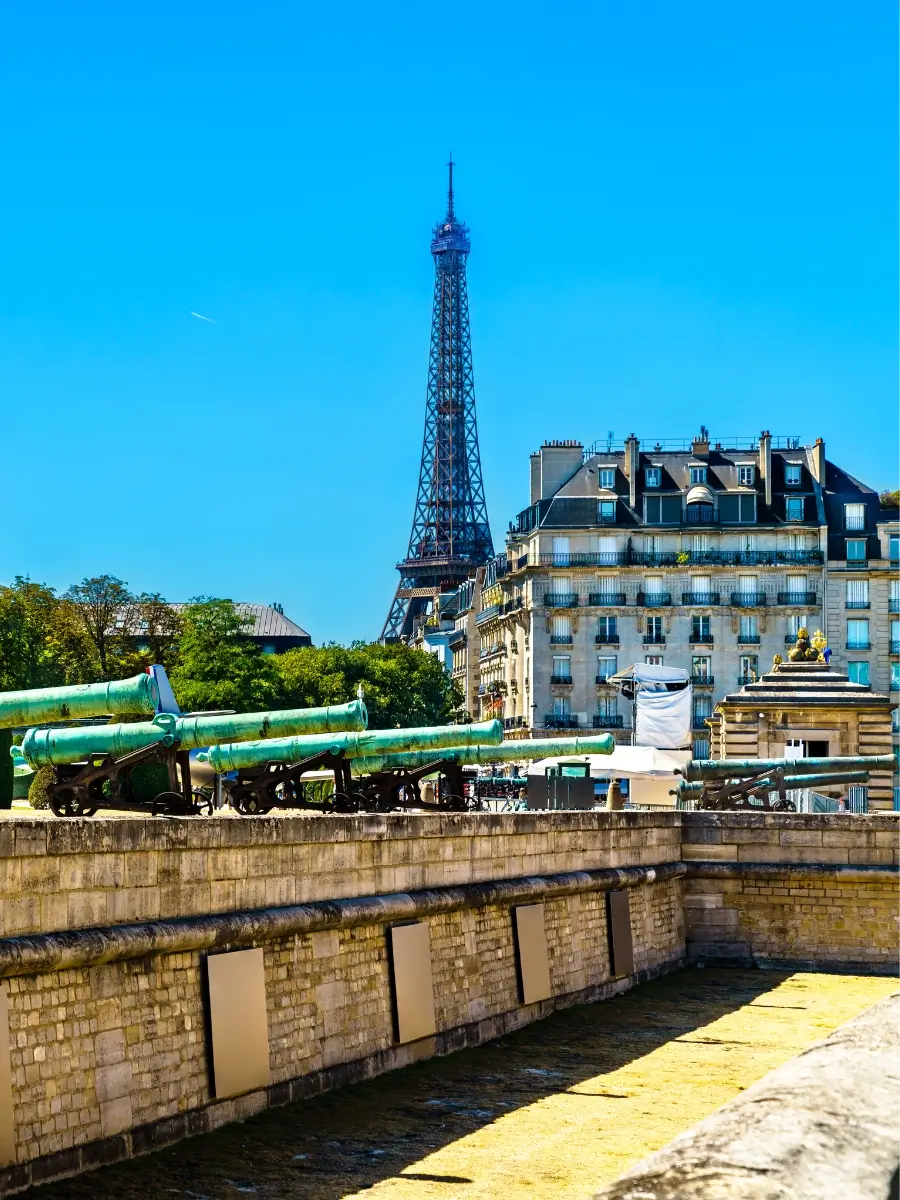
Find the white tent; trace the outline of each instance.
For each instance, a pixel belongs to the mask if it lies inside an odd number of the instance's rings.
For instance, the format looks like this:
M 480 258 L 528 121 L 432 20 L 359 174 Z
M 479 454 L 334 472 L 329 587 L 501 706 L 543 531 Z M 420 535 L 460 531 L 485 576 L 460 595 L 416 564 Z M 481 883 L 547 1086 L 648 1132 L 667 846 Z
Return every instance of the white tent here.
M 687 670 L 651 664 L 634 664 L 609 677 L 607 681 L 635 701 L 635 725 L 634 740 L 637 746 L 670 749 L 688 747 L 692 742 L 692 691 Z
M 602 779 L 616 778 L 630 780 L 630 801 L 635 804 L 674 808 L 674 798 L 667 793 L 679 781 L 674 771 L 691 758 L 691 750 L 662 750 L 646 746 L 617 745 L 612 754 L 546 758 L 532 763 L 528 770 L 529 775 L 544 775 L 549 768 L 579 762 L 589 762 L 591 777 Z

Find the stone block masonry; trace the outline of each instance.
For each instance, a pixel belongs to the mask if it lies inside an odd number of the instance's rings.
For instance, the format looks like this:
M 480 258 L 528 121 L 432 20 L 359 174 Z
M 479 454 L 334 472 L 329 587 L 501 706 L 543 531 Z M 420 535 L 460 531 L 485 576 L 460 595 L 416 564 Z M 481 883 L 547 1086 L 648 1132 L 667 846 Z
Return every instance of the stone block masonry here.
M 89 821 L 9 820 L 0 827 L 0 979 L 8 994 L 13 1160 L 0 1173 L 0 1194 L 144 1151 L 301 1096 L 497 1036 L 565 1005 L 598 1000 L 684 962 L 684 955 L 885 968 L 893 938 L 885 905 L 895 889 L 896 821 L 886 816 L 808 817 L 719 814 L 573 812 L 469 815 Z M 250 946 L 262 947 L 271 1084 L 241 1097 L 216 1098 L 210 1069 L 204 957 Z M 395 1042 L 388 929 L 409 919 L 428 922 L 437 1034 L 409 1044 Z M 512 906 L 543 902 L 552 999 L 528 1005 L 519 1002 Z M 611 977 L 605 891 L 627 890 L 635 973 Z

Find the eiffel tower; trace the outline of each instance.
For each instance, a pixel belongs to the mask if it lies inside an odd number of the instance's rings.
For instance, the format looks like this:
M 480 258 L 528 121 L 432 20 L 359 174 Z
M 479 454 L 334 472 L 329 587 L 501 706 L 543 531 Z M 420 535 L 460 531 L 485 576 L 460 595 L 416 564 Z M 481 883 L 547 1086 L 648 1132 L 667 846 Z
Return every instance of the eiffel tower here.
M 407 557 L 396 565 L 401 579 L 380 638 L 384 642 L 409 639 L 416 619 L 434 605 L 441 593 L 454 590 L 478 567 L 494 556 L 484 494 L 477 432 L 465 262 L 470 250 L 469 228 L 457 218 L 454 207 L 453 166 L 450 160 L 446 218 L 435 227 L 431 244 L 435 267 L 435 278 L 424 438 L 417 496 Z

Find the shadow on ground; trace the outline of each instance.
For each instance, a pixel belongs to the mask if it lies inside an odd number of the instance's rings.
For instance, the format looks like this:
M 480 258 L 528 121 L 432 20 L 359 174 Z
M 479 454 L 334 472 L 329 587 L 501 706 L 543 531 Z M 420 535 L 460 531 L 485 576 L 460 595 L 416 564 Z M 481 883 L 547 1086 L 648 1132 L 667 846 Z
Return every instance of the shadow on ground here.
M 674 1039 L 721 1044 L 718 1039 L 706 1039 L 697 1031 L 777 987 L 790 973 L 721 969 L 684 970 L 641 986 L 616 999 L 566 1010 L 488 1044 L 428 1061 L 365 1082 L 267 1112 L 244 1123 L 180 1143 L 155 1154 L 22 1193 L 31 1200 L 115 1200 L 181 1196 L 201 1200 L 235 1200 L 242 1195 L 255 1195 L 264 1200 L 337 1200 L 397 1175 L 437 1150 L 520 1108 L 626 1065 Z M 403 1178 L 456 1185 L 464 1193 L 468 1178 L 411 1172 Z M 591 1093 L 618 1099 L 614 1091 Z

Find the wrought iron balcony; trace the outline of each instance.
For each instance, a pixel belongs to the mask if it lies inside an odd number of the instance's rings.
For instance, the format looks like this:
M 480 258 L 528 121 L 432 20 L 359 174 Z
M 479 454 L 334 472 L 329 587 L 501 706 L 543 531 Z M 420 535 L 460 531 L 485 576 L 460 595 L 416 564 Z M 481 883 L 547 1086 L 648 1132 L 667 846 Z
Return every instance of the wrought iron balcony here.
M 765 606 L 767 600 L 766 593 L 757 591 L 755 592 L 731 592 L 731 604 L 735 607 L 758 607 Z
M 641 591 L 637 593 L 637 605 L 645 607 L 660 607 L 671 606 L 672 602 L 672 598 L 671 593 L 665 592 L 643 592 Z
M 624 606 L 627 602 L 625 593 L 617 592 L 591 592 L 588 597 L 588 605 L 596 607 L 601 607 Z
M 889 654 L 896 655 L 900 654 L 900 640 L 891 640 L 890 645 L 890 649 Z
M 740 674 L 738 677 L 738 685 L 741 686 L 757 682 L 758 678 L 757 674 L 753 673 L 748 674 Z
M 712 713 L 692 713 L 692 720 L 691 724 L 692 730 L 702 731 L 708 733 L 710 728 L 706 725 L 706 721 L 711 718 Z
M 554 634 L 550 636 L 550 644 L 568 646 L 572 645 L 573 641 L 571 633 L 569 634 Z
M 548 729 L 577 729 L 579 726 L 579 721 L 577 716 L 559 716 L 552 714 L 546 714 L 544 720 L 544 727 Z
M 713 524 L 718 522 L 719 516 L 713 505 L 709 504 L 695 503 L 686 506 L 683 513 L 683 523 L 692 525 L 701 524 Z
M 666 645 L 666 635 L 659 633 L 649 633 L 645 632 L 642 638 L 643 645 Z
M 713 674 L 701 674 L 703 675 L 691 674 L 691 683 L 695 686 L 714 686 L 715 678 Z
M 737 639 L 738 643 L 744 645 L 760 645 L 760 634 L 739 634 Z
M 578 597 L 576 593 L 546 593 L 544 596 L 544 607 L 554 607 L 569 608 L 578 606 Z
M 486 622 L 492 618 L 498 616 L 500 612 L 500 605 L 496 604 L 484 609 L 475 616 L 475 622 L 476 626 Z
M 620 729 L 624 728 L 624 716 L 620 714 L 594 714 L 592 721 L 593 729 Z
M 620 643 L 620 638 L 618 633 L 598 633 L 595 637 L 595 645 L 611 645 L 618 646 Z
M 516 597 L 503 603 L 500 607 L 501 616 L 521 609 L 524 607 L 524 599 L 521 597 Z
M 845 645 L 846 650 L 859 651 L 867 651 L 871 649 L 871 644 L 869 640 L 862 641 L 858 640 L 852 642 L 848 640 Z
M 663 552 L 630 551 L 628 555 L 628 565 L 654 567 L 671 566 L 745 566 L 805 564 L 820 563 L 824 560 L 820 549 L 796 550 L 711 550 L 675 550 Z
M 711 606 L 715 606 L 720 604 L 720 593 L 716 592 L 682 592 L 682 605 Z
M 714 638 L 711 632 L 706 633 L 698 632 L 692 632 L 689 637 L 689 644 L 696 645 L 714 645 Z
M 848 609 L 870 609 L 870 600 L 847 600 L 844 606 Z
M 848 569 L 868 569 L 869 565 L 869 562 L 867 558 L 861 559 L 847 559 L 845 564 Z
M 889 600 L 889 612 L 894 613 L 900 612 L 900 597 L 891 597 Z
M 600 686 L 608 685 L 610 676 L 603 674 L 598 674 L 595 678 L 595 685 Z
M 569 674 L 552 674 L 550 678 L 550 683 L 553 685 L 573 685 L 573 677 Z
M 539 565 L 562 568 L 577 567 L 618 566 L 625 565 L 627 560 L 627 553 L 623 552 L 561 553 L 541 553 L 538 557 Z
M 817 606 L 818 602 L 817 595 L 814 591 L 801 591 L 799 592 L 779 592 L 777 602 L 780 605 L 790 605 Z

